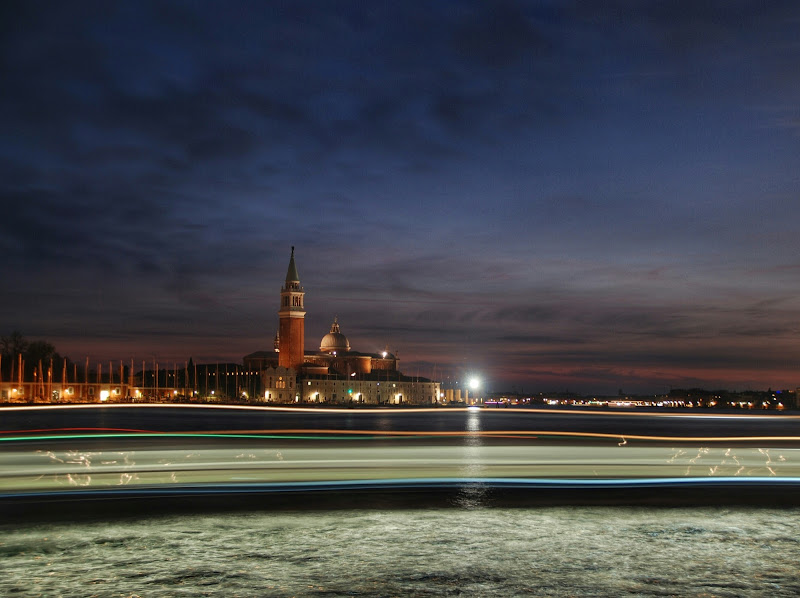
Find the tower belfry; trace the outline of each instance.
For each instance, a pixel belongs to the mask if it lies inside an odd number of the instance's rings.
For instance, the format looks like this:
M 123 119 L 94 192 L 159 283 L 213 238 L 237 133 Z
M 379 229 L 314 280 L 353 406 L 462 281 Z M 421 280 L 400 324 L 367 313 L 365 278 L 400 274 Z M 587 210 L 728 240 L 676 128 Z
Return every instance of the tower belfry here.
M 294 248 L 293 246 L 284 286 L 281 290 L 281 302 L 279 312 L 279 366 L 297 369 L 304 361 L 304 293 L 303 288 L 300 284 L 299 277 L 294 257 Z

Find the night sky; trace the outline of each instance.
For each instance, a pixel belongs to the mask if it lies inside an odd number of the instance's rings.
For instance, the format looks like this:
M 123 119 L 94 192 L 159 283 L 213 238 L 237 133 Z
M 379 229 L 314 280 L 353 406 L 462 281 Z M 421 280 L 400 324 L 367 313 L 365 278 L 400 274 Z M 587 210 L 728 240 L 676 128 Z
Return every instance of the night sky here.
M 456 380 L 473 371 L 483 376 L 489 389 L 664 393 L 671 387 L 796 388 L 800 377 L 800 2 L 336 2 L 22 2 L 0 4 L 0 283 L 0 334 L 47 340 L 73 359 L 176 362 L 240 361 L 247 352 L 271 348 L 291 245 L 306 294 L 306 348 L 316 348 L 336 315 L 356 351 L 398 350 L 404 373 Z

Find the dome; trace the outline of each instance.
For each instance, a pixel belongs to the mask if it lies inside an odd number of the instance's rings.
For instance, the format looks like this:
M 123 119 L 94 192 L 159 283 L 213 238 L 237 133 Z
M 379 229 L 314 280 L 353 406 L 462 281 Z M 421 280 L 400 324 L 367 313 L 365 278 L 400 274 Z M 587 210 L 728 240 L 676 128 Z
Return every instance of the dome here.
M 324 336 L 321 342 L 320 349 L 321 352 L 331 353 L 336 352 L 345 352 L 350 351 L 350 344 L 346 336 L 340 332 L 340 330 L 337 319 L 335 318 L 329 333 Z

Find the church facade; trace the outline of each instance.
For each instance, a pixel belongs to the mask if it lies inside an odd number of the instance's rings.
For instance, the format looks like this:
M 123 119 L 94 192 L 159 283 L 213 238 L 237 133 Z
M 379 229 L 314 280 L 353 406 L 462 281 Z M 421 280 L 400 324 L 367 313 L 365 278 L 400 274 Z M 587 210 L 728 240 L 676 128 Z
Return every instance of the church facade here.
M 442 401 L 440 384 L 424 378 L 404 376 L 398 369 L 398 357 L 387 350 L 380 353 L 364 353 L 352 349 L 349 340 L 342 332 L 338 319 L 334 319 L 330 329 L 321 339 L 318 350 L 305 350 L 305 326 L 304 289 L 301 285 L 292 247 L 287 275 L 280 292 L 279 327 L 272 351 L 259 351 L 243 357 L 244 368 L 259 371 L 263 390 L 258 400 L 268 403 L 305 403 L 397 405 L 432 405 Z

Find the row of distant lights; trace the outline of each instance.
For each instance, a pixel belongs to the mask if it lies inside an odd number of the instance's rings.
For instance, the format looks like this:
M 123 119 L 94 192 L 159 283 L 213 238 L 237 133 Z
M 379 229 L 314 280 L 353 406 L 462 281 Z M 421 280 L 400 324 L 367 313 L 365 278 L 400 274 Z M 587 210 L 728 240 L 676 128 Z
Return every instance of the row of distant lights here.
M 381 354 L 384 359 L 387 357 L 388 353 L 385 351 L 384 350 Z M 332 355 L 335 356 L 337 356 L 337 351 L 332 351 Z
M 562 399 L 545 399 L 546 403 L 551 406 L 560 405 L 593 406 L 598 406 L 633 407 L 639 406 L 652 407 L 686 407 L 693 408 L 701 404 L 696 405 L 691 401 L 676 400 L 662 401 L 642 401 L 620 400 L 601 401 L 596 399 L 588 400 Z M 737 406 L 741 408 L 753 408 L 754 402 L 731 402 L 731 406 Z M 775 407 L 779 410 L 784 409 L 784 405 L 778 402 Z M 771 405 L 765 401 L 761 404 L 761 408 L 767 408 Z M 708 406 L 713 407 L 717 405 L 716 401 L 711 401 Z
M 478 377 L 469 378 L 468 385 L 471 390 L 479 390 L 481 381 Z M 363 397 L 363 393 L 353 393 L 352 389 L 348 389 L 348 395 L 359 400 Z M 318 391 L 310 393 L 309 397 L 316 400 L 319 400 L 320 394 Z M 402 394 L 398 393 L 393 396 L 395 400 L 402 398 Z M 441 392 L 439 398 L 445 398 L 445 393 Z M 299 402 L 300 398 L 297 394 L 294 402 Z M 355 377 L 355 373 L 351 373 L 351 377 Z M 396 384 L 392 384 L 393 388 L 396 388 Z M 383 352 L 384 357 L 387 352 Z M 309 386 L 311 383 L 309 380 Z
M 468 387 L 474 391 L 480 388 L 481 380 L 477 377 L 471 377 L 468 381 Z M 111 392 L 104 390 L 100 392 L 100 401 L 104 402 L 108 400 L 110 394 L 120 395 L 119 389 L 116 389 Z M 137 389 L 134 395 L 137 398 L 141 398 L 143 395 L 141 391 Z M 66 394 L 72 394 L 73 392 L 71 387 L 66 390 Z M 242 392 L 242 398 L 248 398 L 247 392 Z M 176 397 L 178 395 L 178 391 L 174 389 L 173 393 Z M 361 399 L 362 393 L 357 393 L 357 398 Z M 385 350 L 382 354 L 384 358 L 388 355 Z M 440 398 L 444 398 L 445 394 L 440 392 Z M 209 392 L 212 396 L 216 393 L 213 390 Z M 18 388 L 13 388 L 12 392 L 16 393 Z M 198 392 L 194 390 L 193 395 L 197 396 Z M 351 373 L 351 377 L 355 377 L 355 372 Z M 398 399 L 401 395 L 396 395 L 394 399 Z M 296 397 L 296 401 L 299 401 L 299 397 Z M 318 391 L 315 396 L 319 397 Z M 352 390 L 348 393 L 352 395 Z M 337 355 L 334 351 L 333 356 Z

